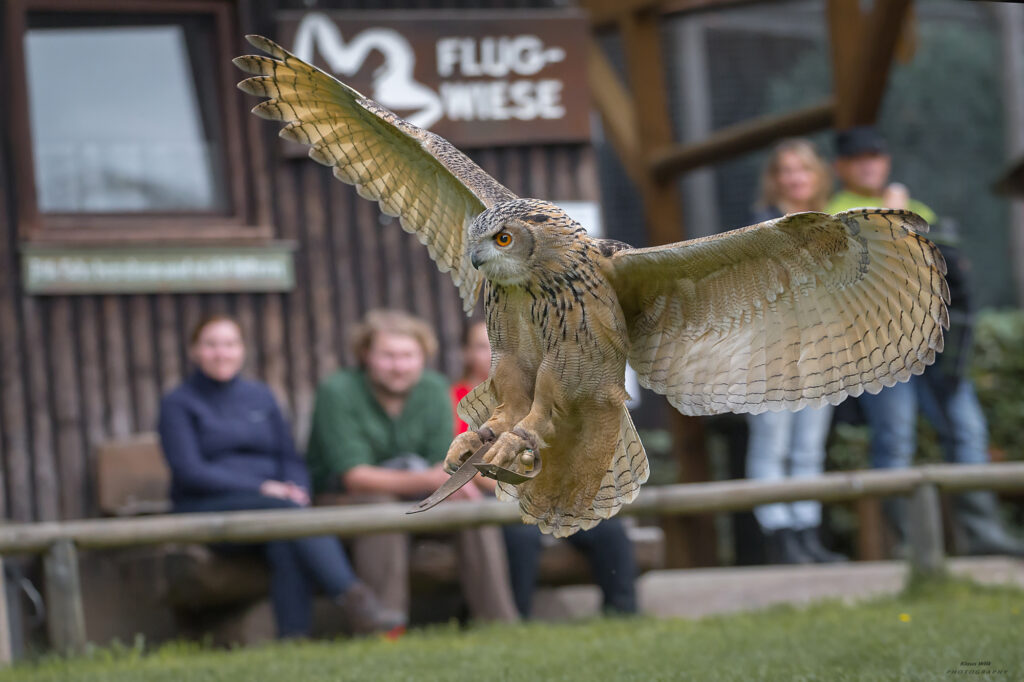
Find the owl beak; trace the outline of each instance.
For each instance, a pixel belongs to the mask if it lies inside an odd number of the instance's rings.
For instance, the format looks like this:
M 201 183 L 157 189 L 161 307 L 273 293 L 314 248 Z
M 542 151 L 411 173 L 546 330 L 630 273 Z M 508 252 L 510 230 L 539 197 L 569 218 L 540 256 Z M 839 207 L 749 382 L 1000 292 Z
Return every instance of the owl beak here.
M 485 262 L 485 259 L 480 255 L 475 248 L 470 254 L 470 258 L 472 266 L 476 269 L 479 269 L 481 265 Z

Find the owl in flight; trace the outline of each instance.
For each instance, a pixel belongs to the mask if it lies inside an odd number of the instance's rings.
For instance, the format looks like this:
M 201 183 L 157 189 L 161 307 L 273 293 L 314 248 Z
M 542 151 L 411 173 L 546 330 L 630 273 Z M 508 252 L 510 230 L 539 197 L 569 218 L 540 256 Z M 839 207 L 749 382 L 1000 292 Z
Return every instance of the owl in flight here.
M 620 242 L 589 237 L 581 226 L 549 201 L 517 197 L 444 139 L 412 125 L 264 37 L 248 36 L 249 42 L 272 56 L 242 56 L 234 63 L 252 76 L 238 84 L 244 92 L 269 98 L 252 109 L 260 117 L 287 122 L 279 135 L 311 147 L 309 154 L 415 234 L 442 272 L 450 272 L 469 313 L 482 289 L 493 356 L 490 377 L 462 400 L 457 410 L 472 429 L 454 439 L 444 464 L 452 472 L 487 443 L 482 463 L 526 473 L 537 458 L 537 474 L 518 483 L 498 482 L 499 499 L 517 499 L 523 519 L 558 537 L 592 527 L 634 499 L 648 475 L 647 458 L 625 405 L 624 372 L 628 360 L 643 386 L 665 395 L 680 412 L 690 415 L 808 408 L 879 390 L 922 372 L 942 348 L 948 298 L 944 262 L 936 247 L 920 236 L 929 226 L 916 214 L 903 210 L 859 209 L 836 214 L 799 213 L 718 235 L 658 247 L 634 248 Z

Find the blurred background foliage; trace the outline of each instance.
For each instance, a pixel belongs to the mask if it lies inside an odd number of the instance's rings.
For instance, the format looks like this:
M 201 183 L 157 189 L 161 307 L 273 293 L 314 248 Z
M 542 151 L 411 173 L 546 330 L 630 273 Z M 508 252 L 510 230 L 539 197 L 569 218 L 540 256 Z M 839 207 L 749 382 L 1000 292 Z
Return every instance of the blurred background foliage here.
M 976 338 L 972 366 L 972 374 L 983 409 L 989 421 L 990 435 L 990 449 L 996 458 L 1019 461 L 1024 460 L 1024 311 L 1018 310 L 986 311 L 980 316 L 976 331 Z

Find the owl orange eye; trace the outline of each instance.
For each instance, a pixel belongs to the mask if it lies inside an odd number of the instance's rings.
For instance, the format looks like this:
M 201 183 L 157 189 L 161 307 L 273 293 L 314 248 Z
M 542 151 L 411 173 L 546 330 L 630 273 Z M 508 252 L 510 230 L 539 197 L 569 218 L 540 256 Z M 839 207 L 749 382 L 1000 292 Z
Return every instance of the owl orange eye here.
M 507 232 L 504 231 L 499 233 L 495 237 L 495 242 L 498 246 L 503 247 L 509 246 L 512 242 L 512 236 Z

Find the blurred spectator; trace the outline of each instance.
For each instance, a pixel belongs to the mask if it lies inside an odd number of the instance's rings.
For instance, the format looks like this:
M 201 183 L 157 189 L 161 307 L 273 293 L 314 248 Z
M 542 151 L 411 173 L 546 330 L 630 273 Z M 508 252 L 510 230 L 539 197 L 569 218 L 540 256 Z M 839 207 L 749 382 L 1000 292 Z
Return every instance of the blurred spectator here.
M 830 200 L 826 210 L 831 213 L 862 207 L 875 207 L 911 209 L 932 225 L 936 219 L 935 213 L 921 202 L 911 199 L 907 188 L 899 183 L 889 183 L 891 160 L 886 141 L 874 127 L 864 126 L 838 132 L 835 139 L 836 156 L 835 171 L 843 188 Z M 857 399 L 871 429 L 870 452 L 871 466 L 875 468 L 900 468 L 910 466 L 916 446 L 916 427 L 917 407 L 914 386 L 910 383 L 898 383 L 874 395 L 864 393 Z M 890 497 L 882 500 L 883 514 L 901 540 L 905 536 L 906 498 Z
M 468 323 L 462 338 L 463 372 L 459 380 L 452 385 L 452 396 L 455 412 L 454 416 L 455 436 L 468 430 L 468 424 L 461 419 L 457 412 L 457 406 L 460 400 L 468 394 L 474 387 L 487 379 L 489 375 L 491 364 L 491 350 L 487 334 L 486 323 L 482 320 Z
M 304 507 L 309 504 L 309 476 L 302 460 L 295 450 L 289 428 L 270 390 L 264 384 L 240 378 L 245 350 L 240 328 L 231 317 L 217 315 L 202 321 L 193 332 L 189 352 L 197 368 L 181 385 L 165 396 L 160 407 L 159 430 L 162 447 L 172 473 L 171 498 L 175 512 L 202 512 Z M 271 597 L 279 637 L 306 636 L 310 629 L 313 590 L 319 588 L 342 605 L 352 629 L 358 633 L 392 630 L 405 624 L 401 613 L 383 608 L 369 589 L 356 578 L 340 543 L 334 537 L 310 537 L 268 542 L 258 546 L 266 558 L 271 572 Z M 248 545 L 216 546 L 217 551 L 234 553 L 251 549 Z
M 340 492 L 366 501 L 421 499 L 450 478 L 441 465 L 453 435 L 453 424 L 448 382 L 441 374 L 425 368 L 426 360 L 436 352 L 437 341 L 427 323 L 401 311 L 379 310 L 370 311 L 352 335 L 353 350 L 360 367 L 337 372 L 322 382 L 316 397 L 308 454 L 315 492 Z M 517 621 L 517 615 L 508 581 L 507 562 L 499 529 L 489 527 L 462 530 L 455 534 L 459 560 L 458 572 L 471 615 L 478 620 Z M 409 537 L 402 533 L 358 537 L 352 544 L 357 573 L 373 586 L 384 602 L 407 613 L 409 604 Z M 482 499 L 482 493 L 473 485 L 466 485 L 452 499 Z
M 747 415 L 749 434 L 746 474 L 751 479 L 768 480 L 819 476 L 822 472 L 825 455 L 825 443 L 834 407 L 826 404 L 822 407 Z M 775 146 L 762 172 L 760 196 L 753 213 L 752 222 L 758 223 L 790 213 L 823 210 L 832 184 L 827 166 L 811 142 L 801 139 L 789 139 Z M 814 499 L 795 502 L 760 505 L 753 511 L 765 535 L 766 559 L 768 563 L 801 563 L 845 561 L 846 557 L 826 549 L 820 542 L 821 503 Z
M 946 461 L 967 464 L 983 464 L 988 462 L 988 428 L 971 379 L 967 373 L 973 339 L 975 315 L 970 285 L 970 263 L 959 247 L 959 238 L 952 221 L 944 221 L 930 236 L 944 256 L 947 266 L 947 281 L 950 291 L 951 301 L 948 307 L 950 326 L 944 337 L 944 350 L 922 375 L 911 379 L 920 410 L 936 430 Z M 967 554 L 1003 554 L 1024 556 L 1024 543 L 1008 534 L 1000 518 L 997 497 L 992 491 L 980 490 L 953 495 L 953 516 L 964 537 L 963 552 Z M 912 429 L 910 436 L 915 437 L 917 429 Z
M 568 537 L 567 541 L 586 556 L 595 580 L 602 591 L 604 608 L 607 612 L 631 614 L 637 611 L 635 584 L 636 570 L 632 544 L 627 535 L 621 518 L 614 517 L 602 522 L 592 529 L 578 532 Z M 530 616 L 533 595 L 537 580 L 542 546 L 542 534 L 536 525 L 519 524 L 502 527 L 508 556 L 509 571 L 517 609 L 524 619 Z M 463 341 L 464 372 L 460 380 L 453 386 L 452 394 L 455 405 L 474 387 L 488 378 L 491 364 L 491 353 L 485 322 L 479 321 L 467 326 Z M 479 477 L 473 480 L 481 487 L 493 493 L 496 483 L 490 479 Z M 468 425 L 456 416 L 456 435 L 468 429 Z
M 931 239 L 937 243 L 947 262 L 951 302 L 949 306 L 950 326 L 944 341 L 945 349 L 922 375 L 884 389 L 876 395 L 863 394 L 857 399 L 871 427 L 870 463 L 877 468 L 893 468 L 911 466 L 916 446 L 918 408 L 938 432 L 945 459 L 955 463 L 974 464 L 988 462 L 987 443 L 987 425 L 966 370 L 974 322 L 968 279 L 969 265 L 957 247 L 952 231 L 937 229 L 935 212 L 912 198 L 904 185 L 889 182 L 891 163 L 884 138 L 873 128 L 861 127 L 838 133 L 836 139 L 836 171 L 844 187 L 829 204 L 827 211 L 836 212 L 857 207 L 909 208 L 933 225 Z M 1024 544 L 1007 534 L 999 518 L 996 497 L 989 491 L 975 491 L 954 497 L 954 515 L 966 538 L 966 554 L 1024 554 Z M 883 501 L 883 512 L 901 542 L 906 538 L 906 498 L 888 498 Z
M 910 197 L 907 187 L 899 183 L 890 183 L 891 159 L 885 138 L 872 126 L 861 126 L 837 133 L 835 143 L 836 153 L 835 170 L 842 187 L 828 202 L 826 212 L 833 213 L 863 207 L 880 207 L 912 210 L 931 224 L 935 223 L 936 215 L 928 206 Z

